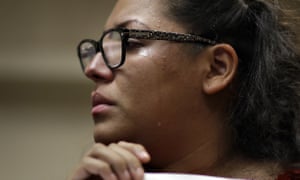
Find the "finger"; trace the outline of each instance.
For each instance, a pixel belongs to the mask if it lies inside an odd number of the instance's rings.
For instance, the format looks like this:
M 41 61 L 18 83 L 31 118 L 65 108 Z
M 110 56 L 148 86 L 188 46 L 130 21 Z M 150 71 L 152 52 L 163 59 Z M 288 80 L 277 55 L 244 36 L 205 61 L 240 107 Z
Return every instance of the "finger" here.
M 148 163 L 151 159 L 150 155 L 149 154 L 144 147 L 145 146 L 143 146 L 139 144 L 130 143 L 123 141 L 122 141 L 117 144 L 126 149 L 137 156 L 139 160 L 143 163 Z
M 125 159 L 117 153 L 106 146 L 102 144 L 96 143 L 92 149 L 93 149 L 90 153 L 89 155 L 100 160 L 105 162 L 110 165 L 110 166 L 118 177 L 119 179 L 124 180 L 130 180 L 130 174 L 127 168 L 127 163 Z
M 74 173 L 73 178 L 72 176 L 71 180 L 84 180 L 94 175 L 98 175 L 104 179 L 105 180 L 117 180 L 117 178 L 112 171 L 109 165 L 106 163 L 97 159 L 95 159 L 91 157 L 84 157 L 80 166 Z
M 142 167 L 141 163 L 139 160 L 133 153 L 114 143 L 113 143 L 109 145 L 110 150 L 111 149 L 118 154 L 124 158 L 127 163 L 127 168 L 128 168 L 132 178 L 135 180 L 142 180 L 144 177 L 144 171 Z

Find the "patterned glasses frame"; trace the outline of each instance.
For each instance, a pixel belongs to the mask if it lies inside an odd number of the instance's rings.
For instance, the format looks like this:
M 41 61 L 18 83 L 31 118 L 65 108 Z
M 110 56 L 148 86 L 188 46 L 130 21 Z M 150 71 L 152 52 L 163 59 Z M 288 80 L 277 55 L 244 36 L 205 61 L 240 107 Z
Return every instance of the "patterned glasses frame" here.
M 124 29 L 126 28 L 117 28 L 115 29 L 110 29 L 104 32 L 99 41 L 88 39 L 82 40 L 79 44 L 77 48 L 78 55 L 82 69 L 84 72 L 87 65 L 94 57 L 98 52 L 101 52 L 105 63 L 110 69 L 114 69 L 118 68 L 124 64 L 126 55 L 126 49 L 129 38 L 137 39 L 152 40 L 163 40 L 176 42 L 183 43 L 200 43 L 206 45 L 214 45 L 218 43 L 213 40 L 203 37 L 199 35 L 191 34 L 187 34 L 171 32 L 167 32 L 152 30 Z M 107 37 L 111 39 L 116 36 L 118 39 L 113 41 L 120 41 L 120 46 L 121 50 L 118 59 L 117 57 L 117 62 L 111 63 L 111 59 L 108 58 L 106 50 L 103 46 L 103 44 Z M 88 59 L 88 62 L 85 62 L 86 58 Z

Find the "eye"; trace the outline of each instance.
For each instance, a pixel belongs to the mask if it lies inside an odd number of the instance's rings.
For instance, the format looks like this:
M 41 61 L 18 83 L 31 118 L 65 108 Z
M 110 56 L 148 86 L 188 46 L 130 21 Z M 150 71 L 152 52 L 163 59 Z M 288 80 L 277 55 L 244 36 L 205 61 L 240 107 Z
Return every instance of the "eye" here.
M 140 41 L 137 39 L 130 38 L 129 40 L 128 38 L 127 45 L 127 50 L 129 51 L 136 50 L 144 46 L 144 44 Z

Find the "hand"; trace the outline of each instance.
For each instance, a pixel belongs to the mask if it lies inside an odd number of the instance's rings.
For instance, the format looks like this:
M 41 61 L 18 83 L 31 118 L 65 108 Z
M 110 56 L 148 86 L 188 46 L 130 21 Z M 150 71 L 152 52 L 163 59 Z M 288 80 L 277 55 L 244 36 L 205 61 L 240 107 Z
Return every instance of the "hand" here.
M 81 162 L 74 172 L 70 180 L 94 180 L 98 179 L 111 180 L 143 180 L 144 172 L 142 164 L 150 161 L 150 156 L 142 145 L 125 142 L 121 142 L 117 143 L 113 143 L 107 146 L 100 143 L 96 143 L 84 156 L 81 161 Z

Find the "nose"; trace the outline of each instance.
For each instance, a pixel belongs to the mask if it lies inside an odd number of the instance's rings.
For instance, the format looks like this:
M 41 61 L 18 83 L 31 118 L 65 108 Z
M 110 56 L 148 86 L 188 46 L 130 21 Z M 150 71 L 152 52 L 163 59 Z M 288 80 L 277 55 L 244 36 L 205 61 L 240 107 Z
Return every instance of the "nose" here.
M 86 67 L 85 70 L 85 74 L 87 77 L 95 82 L 104 81 L 112 81 L 114 76 L 112 70 L 108 67 L 107 66 L 104 61 L 101 53 L 97 53 L 93 59 L 91 61 Z

